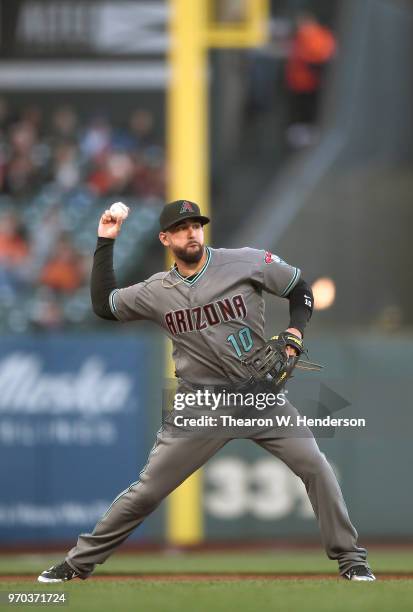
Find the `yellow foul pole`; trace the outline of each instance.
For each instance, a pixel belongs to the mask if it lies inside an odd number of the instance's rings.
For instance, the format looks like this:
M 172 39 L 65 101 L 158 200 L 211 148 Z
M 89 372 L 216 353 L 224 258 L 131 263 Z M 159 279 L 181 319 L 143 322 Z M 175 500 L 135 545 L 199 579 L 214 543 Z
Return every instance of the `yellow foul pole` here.
M 169 170 L 168 179 L 168 198 L 170 202 L 176 199 L 189 199 L 199 204 L 203 213 L 209 216 L 209 207 L 207 177 L 208 171 L 208 148 L 207 125 L 208 121 L 207 112 L 208 107 L 206 58 L 207 52 L 204 42 L 205 20 L 204 16 L 205 4 L 203 0 L 171 0 L 171 32 L 169 65 L 171 73 L 168 97 L 167 116 L 167 141 Z
M 265 41 L 269 10 L 269 0 L 239 0 L 240 18 L 233 23 L 221 22 L 214 17 L 225 4 L 225 0 L 169 0 L 171 13 L 170 20 L 170 44 L 169 57 L 170 81 L 168 89 L 167 110 L 168 201 L 188 199 L 198 203 L 203 214 L 210 216 L 209 192 L 208 93 L 207 81 L 208 77 L 207 53 L 209 47 L 246 47 L 257 46 Z M 168 499 L 167 522 L 167 540 L 174 545 L 197 544 L 203 538 L 202 491 L 201 471 L 199 470 L 181 485 Z M 166 352 L 166 378 L 174 378 L 174 369 L 169 340 Z M 205 229 L 205 238 L 208 243 L 210 224 Z M 167 268 L 172 264 L 167 257 Z
M 203 214 L 209 217 L 209 206 L 207 176 L 208 153 L 207 116 L 206 49 L 203 42 L 205 0 L 171 0 L 169 68 L 171 72 L 168 92 L 167 109 L 168 201 L 180 199 L 188 199 L 198 203 Z M 172 544 L 192 544 L 201 540 L 203 529 L 200 503 L 201 493 L 201 472 L 197 471 L 176 490 L 168 499 L 167 524 L 167 539 Z M 170 348 L 168 345 L 167 368 L 167 378 L 174 378 L 174 371 Z M 168 267 L 172 263 L 167 261 Z

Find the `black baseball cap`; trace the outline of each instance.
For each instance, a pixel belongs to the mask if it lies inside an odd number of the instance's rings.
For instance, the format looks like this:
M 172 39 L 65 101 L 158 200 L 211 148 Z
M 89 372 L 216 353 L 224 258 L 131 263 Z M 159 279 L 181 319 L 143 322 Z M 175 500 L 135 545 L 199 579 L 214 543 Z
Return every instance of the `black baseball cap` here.
M 209 218 L 202 215 L 199 206 L 195 203 L 188 200 L 179 200 L 165 205 L 160 215 L 159 221 L 161 231 L 165 231 L 174 225 L 186 219 L 197 219 L 203 226 L 211 221 Z

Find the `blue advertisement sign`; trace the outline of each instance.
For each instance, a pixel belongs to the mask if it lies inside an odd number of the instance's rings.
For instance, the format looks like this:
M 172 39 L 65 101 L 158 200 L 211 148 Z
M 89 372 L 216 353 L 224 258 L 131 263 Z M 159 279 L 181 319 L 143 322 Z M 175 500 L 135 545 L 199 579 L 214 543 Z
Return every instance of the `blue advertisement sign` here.
M 56 336 L 2 338 L 0 349 L 0 538 L 2 542 L 25 542 L 70 541 L 81 532 L 90 531 L 118 493 L 135 481 L 146 460 L 145 446 L 146 422 L 145 417 L 148 388 L 148 360 L 141 360 L 147 352 L 147 339 L 114 335 Z M 145 524 L 131 538 L 138 539 L 145 535 Z

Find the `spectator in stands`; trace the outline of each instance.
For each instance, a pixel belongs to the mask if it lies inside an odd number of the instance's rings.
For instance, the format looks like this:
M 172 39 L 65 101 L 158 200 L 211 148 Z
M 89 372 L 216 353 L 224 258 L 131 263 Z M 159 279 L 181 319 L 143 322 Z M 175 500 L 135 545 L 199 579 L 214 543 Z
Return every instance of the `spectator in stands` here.
M 74 143 L 66 142 L 61 141 L 55 148 L 53 152 L 53 178 L 56 184 L 64 191 L 68 191 L 77 186 L 80 182 L 81 175 L 80 170 L 80 157 L 78 149 Z
M 33 126 L 26 123 L 20 122 L 15 124 L 10 128 L 9 135 L 9 143 L 6 160 L 5 183 L 5 192 L 12 194 L 19 195 L 28 191 L 35 177 L 35 168 L 33 163 L 32 154 L 35 138 L 35 132 Z
M 331 30 L 320 24 L 315 16 L 310 13 L 301 13 L 297 19 L 297 28 L 292 41 L 290 53 L 286 63 L 285 76 L 286 85 L 290 100 L 290 127 L 287 134 L 292 145 L 297 146 L 311 144 L 313 131 L 311 128 L 317 123 L 318 115 L 319 95 L 321 90 L 326 67 L 333 57 L 336 50 L 336 43 L 334 35 Z
M 85 272 L 82 259 L 67 235 L 62 235 L 56 244 L 53 253 L 43 268 L 40 275 L 39 282 L 53 290 L 57 293 L 68 294 L 72 294 L 81 287 L 85 279 Z
M 29 253 L 29 246 L 27 241 L 26 232 L 16 213 L 10 211 L 3 214 L 0 218 L 0 262 L 4 265 L 17 265 L 22 263 L 27 257 Z
M 53 144 L 66 143 L 77 143 L 79 137 L 78 130 L 78 119 L 77 115 L 72 107 L 66 105 L 58 108 L 52 115 L 52 123 L 51 140 Z
M 31 272 L 32 276 L 37 278 L 46 261 L 48 261 L 53 251 L 54 253 L 54 246 L 59 239 L 62 233 L 62 229 L 65 225 L 64 212 L 64 207 L 59 202 L 55 202 L 54 204 L 48 207 L 40 213 L 37 223 L 33 226 L 33 230 L 30 237 L 31 249 Z M 39 225 L 41 226 L 41 231 L 38 231 Z
M 27 283 L 25 268 L 29 255 L 30 250 L 25 229 L 16 213 L 11 211 L 3 213 L 0 217 L 0 284 L 2 291 L 6 292 L 10 295 L 13 295 Z
M 131 184 L 134 173 L 134 164 L 132 158 L 127 152 L 117 151 L 108 154 L 90 175 L 88 181 L 88 185 L 93 192 L 101 196 L 106 196 L 112 194 L 120 194 L 135 193 Z
M 60 329 L 64 324 L 64 314 L 61 306 L 54 292 L 46 287 L 41 287 L 37 292 L 33 301 L 30 313 L 30 318 L 31 322 L 35 328 L 50 330 Z
M 136 109 L 131 115 L 129 122 L 130 133 L 131 133 L 134 139 L 138 150 L 142 150 L 156 144 L 156 140 L 154 134 L 154 119 L 153 115 L 150 111 L 142 109 Z
M 89 125 L 87 125 L 81 138 L 80 143 L 80 149 L 86 160 L 93 163 L 98 163 L 102 161 L 110 150 L 111 137 L 112 129 L 107 118 L 102 115 L 100 115 L 93 118 Z
M 133 182 L 133 192 L 142 197 L 146 197 L 155 196 L 161 198 L 164 196 L 166 179 L 165 174 L 165 167 L 162 150 L 154 148 L 147 152 L 136 156 L 135 163 L 135 168 Z
M 39 136 L 41 130 L 43 119 L 43 114 L 41 110 L 38 106 L 34 105 L 29 105 L 22 110 L 21 115 L 21 119 L 22 123 L 31 125 L 36 134 Z

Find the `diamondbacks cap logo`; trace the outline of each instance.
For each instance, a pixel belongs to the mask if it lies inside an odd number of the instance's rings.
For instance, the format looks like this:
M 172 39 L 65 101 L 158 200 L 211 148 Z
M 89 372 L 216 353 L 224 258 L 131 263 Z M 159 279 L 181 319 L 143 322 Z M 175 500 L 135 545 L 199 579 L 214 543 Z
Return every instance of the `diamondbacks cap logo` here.
M 194 212 L 194 210 L 192 205 L 190 202 L 184 201 L 182 204 L 180 211 L 180 214 L 188 212 Z

